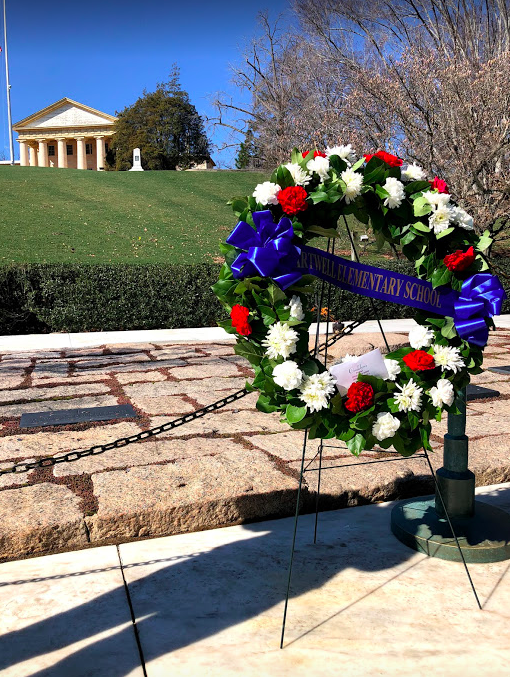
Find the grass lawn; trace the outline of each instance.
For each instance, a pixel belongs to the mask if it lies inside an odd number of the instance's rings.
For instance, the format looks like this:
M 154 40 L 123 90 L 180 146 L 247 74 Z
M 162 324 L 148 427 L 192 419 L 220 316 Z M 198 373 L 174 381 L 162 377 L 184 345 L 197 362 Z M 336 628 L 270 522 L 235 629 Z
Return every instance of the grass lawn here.
M 144 172 L 98 172 L 49 168 L 33 168 L 0 166 L 0 191 L 2 206 L 0 217 L 0 263 L 50 263 L 73 262 L 106 263 L 115 262 L 152 263 L 191 263 L 213 260 L 219 253 L 219 242 L 227 237 L 235 224 L 235 217 L 227 202 L 231 197 L 251 194 L 256 184 L 268 178 L 265 174 L 232 171 L 190 172 L 162 171 Z M 348 237 L 342 237 L 336 246 L 337 252 L 347 254 L 349 249 Z

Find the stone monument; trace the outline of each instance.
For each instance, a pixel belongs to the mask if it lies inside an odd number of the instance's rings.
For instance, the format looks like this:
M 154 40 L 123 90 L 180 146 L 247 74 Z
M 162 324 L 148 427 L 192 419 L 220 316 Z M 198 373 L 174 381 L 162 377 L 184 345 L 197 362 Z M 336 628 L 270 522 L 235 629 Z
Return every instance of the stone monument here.
M 141 158 L 140 149 L 136 147 L 133 151 L 133 165 L 131 169 L 128 171 L 144 171 L 141 165 Z

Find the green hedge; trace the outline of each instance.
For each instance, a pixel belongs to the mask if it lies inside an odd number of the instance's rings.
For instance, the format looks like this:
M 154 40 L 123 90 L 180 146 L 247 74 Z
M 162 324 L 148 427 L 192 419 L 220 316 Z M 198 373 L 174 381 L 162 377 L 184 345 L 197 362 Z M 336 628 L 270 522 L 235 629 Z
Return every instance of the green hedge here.
M 216 264 L 176 265 L 121 265 L 61 265 L 45 264 L 0 267 L 0 334 L 18 334 L 67 331 L 72 332 L 214 326 L 224 315 L 218 300 L 209 288 L 217 280 L 220 266 Z M 337 289 L 331 288 L 329 303 L 333 315 L 340 320 L 354 319 L 370 310 L 370 299 Z M 413 317 L 413 308 L 386 303 L 383 307 L 383 318 Z M 412 275 L 412 265 L 399 261 L 388 261 L 378 266 Z M 502 273 L 510 277 L 510 261 L 498 258 L 497 263 Z M 500 275 L 503 284 L 510 294 L 509 279 Z M 510 313 L 510 302 L 506 301 L 503 312 Z M 326 289 L 323 306 L 329 304 Z M 317 281 L 317 293 L 321 282 Z

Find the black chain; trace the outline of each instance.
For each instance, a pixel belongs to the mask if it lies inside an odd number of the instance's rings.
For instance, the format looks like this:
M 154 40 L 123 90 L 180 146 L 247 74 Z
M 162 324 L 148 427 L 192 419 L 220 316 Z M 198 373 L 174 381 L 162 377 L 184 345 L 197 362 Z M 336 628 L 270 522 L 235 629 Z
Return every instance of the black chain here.
M 76 461 L 85 457 L 101 454 L 109 450 L 123 447 L 135 442 L 152 437 L 185 424 L 223 407 L 249 394 L 248 389 L 242 389 L 203 408 L 163 424 L 130 436 L 121 438 L 103 445 L 96 445 L 84 450 L 67 452 L 61 456 L 47 457 L 34 461 L 24 461 L 5 469 L 0 469 L 0 475 L 27 472 L 38 467 L 50 467 L 59 463 Z
M 23 461 L 5 469 L 0 469 L 0 475 L 13 474 L 20 474 L 41 467 L 50 467 L 60 463 L 76 461 L 85 457 L 101 454 L 109 450 L 123 447 L 128 445 L 160 434 L 190 422 L 204 416 L 246 396 L 250 391 L 242 389 L 203 408 L 158 426 L 127 437 L 120 438 L 112 442 L 102 445 L 96 445 L 84 450 L 68 452 L 60 456 L 45 457 L 34 461 Z M 330 338 L 319 347 L 320 353 L 354 330 L 368 319 L 368 315 L 364 315 L 359 319 L 352 322 L 340 332 Z

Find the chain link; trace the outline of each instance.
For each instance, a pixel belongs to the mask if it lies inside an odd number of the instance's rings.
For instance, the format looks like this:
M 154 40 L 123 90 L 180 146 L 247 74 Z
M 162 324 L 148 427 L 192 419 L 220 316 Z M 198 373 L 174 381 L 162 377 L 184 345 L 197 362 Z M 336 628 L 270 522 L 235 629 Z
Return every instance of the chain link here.
M 35 461 L 23 461 L 5 469 L 0 469 L 0 476 L 10 474 L 20 474 L 38 468 L 51 467 L 59 463 L 72 462 L 89 456 L 98 455 L 112 449 L 121 448 L 128 445 L 160 434 L 190 422 L 204 416 L 246 396 L 250 391 L 244 388 L 201 409 L 145 431 L 101 445 L 95 445 L 87 449 L 79 451 L 71 451 L 59 456 L 44 457 Z M 320 346 L 319 351 L 322 352 L 362 324 L 368 319 L 368 315 L 364 315 L 359 319 L 352 322 L 339 333 L 333 336 Z

